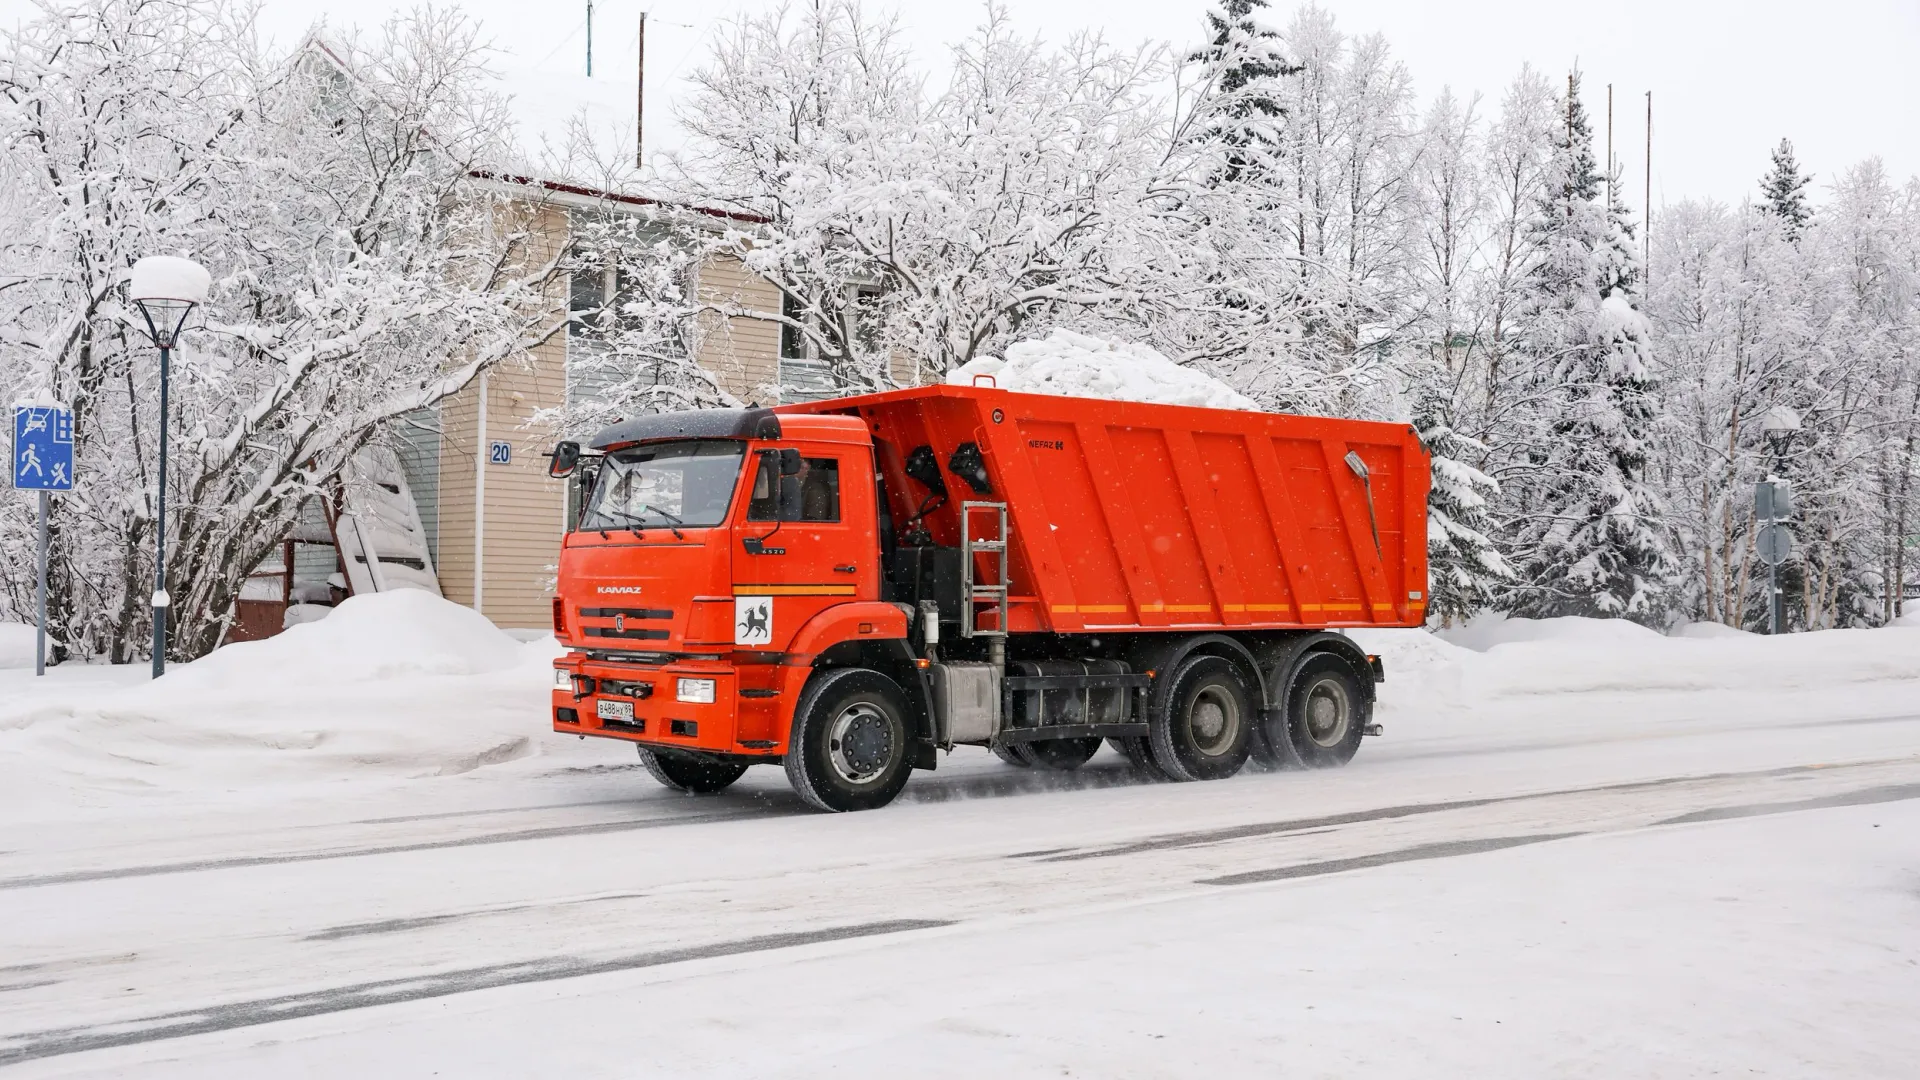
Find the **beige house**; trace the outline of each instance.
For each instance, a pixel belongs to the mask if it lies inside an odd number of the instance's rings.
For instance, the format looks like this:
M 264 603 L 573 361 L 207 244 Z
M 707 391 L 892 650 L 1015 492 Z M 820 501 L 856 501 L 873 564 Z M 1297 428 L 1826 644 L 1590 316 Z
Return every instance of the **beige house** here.
M 565 484 L 547 478 L 545 456 L 558 436 L 534 417 L 565 404 L 570 387 L 569 353 L 576 346 L 565 332 L 534 350 L 529 363 L 496 367 L 422 419 L 409 435 L 410 451 L 404 457 L 408 479 L 426 529 L 442 593 L 449 599 L 475 608 L 503 628 L 533 630 L 550 627 L 554 574 L 566 510 Z M 776 401 L 780 382 L 780 330 L 766 320 L 716 317 L 703 336 L 699 360 L 727 391 L 744 400 Z M 567 243 L 573 213 L 646 212 L 656 204 L 549 183 L 527 185 L 528 200 L 537 207 L 538 228 L 558 250 Z M 763 311 L 779 311 L 779 291 L 735 259 L 719 256 L 700 266 L 697 286 L 702 299 Z

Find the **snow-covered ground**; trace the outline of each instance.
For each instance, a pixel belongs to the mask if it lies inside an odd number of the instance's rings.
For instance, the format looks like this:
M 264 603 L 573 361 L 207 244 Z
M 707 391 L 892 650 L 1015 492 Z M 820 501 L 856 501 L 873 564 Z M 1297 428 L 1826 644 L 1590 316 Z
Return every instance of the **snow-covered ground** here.
M 1075 775 L 1015 771 L 981 751 L 954 753 L 884 812 L 840 817 L 804 812 L 772 768 L 711 799 L 673 797 L 650 782 L 624 747 L 545 731 L 547 643 L 518 644 L 457 607 L 418 593 L 352 600 L 327 620 L 175 670 L 156 686 L 129 668 L 0 669 L 0 1063 L 19 1076 L 1040 1075 L 1908 1076 L 1920 1050 L 1920 655 L 1920 626 L 1769 638 L 1691 629 L 1677 636 L 1587 620 L 1481 622 L 1441 637 L 1413 631 L 1355 633 L 1388 664 L 1380 717 L 1386 728 L 1347 769 L 1190 785 L 1140 784 L 1108 753 Z

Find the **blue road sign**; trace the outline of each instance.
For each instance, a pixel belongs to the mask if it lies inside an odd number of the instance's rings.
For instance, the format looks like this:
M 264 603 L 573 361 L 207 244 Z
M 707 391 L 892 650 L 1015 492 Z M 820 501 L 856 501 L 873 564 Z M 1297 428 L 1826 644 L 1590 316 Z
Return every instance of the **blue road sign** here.
M 56 406 L 16 405 L 14 413 L 13 448 L 10 473 L 13 487 L 20 489 L 51 491 L 71 491 L 74 484 L 74 448 L 72 411 Z

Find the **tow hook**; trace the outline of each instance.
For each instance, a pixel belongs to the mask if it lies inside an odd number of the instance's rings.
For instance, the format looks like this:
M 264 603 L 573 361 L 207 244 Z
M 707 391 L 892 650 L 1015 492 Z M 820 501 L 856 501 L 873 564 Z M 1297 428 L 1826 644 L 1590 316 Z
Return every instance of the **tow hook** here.
M 595 678 L 587 675 L 575 674 L 572 678 L 572 691 L 573 699 L 577 702 L 594 694 L 597 688 L 597 682 Z

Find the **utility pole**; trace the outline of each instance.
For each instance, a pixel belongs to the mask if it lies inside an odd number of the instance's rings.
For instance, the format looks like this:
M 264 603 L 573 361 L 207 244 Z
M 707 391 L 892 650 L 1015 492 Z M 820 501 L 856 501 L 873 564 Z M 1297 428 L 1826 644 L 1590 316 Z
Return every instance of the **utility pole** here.
M 592 41 L 593 29 L 593 0 L 587 0 L 586 11 L 586 76 L 591 79 L 593 72 L 593 45 Z
M 1607 183 L 1608 208 L 1610 212 L 1614 203 L 1614 176 L 1613 109 L 1614 101 L 1613 84 L 1607 84 L 1607 133 L 1606 137 Z
M 647 13 L 641 12 L 639 16 L 639 78 L 634 85 L 634 166 L 637 170 L 648 162 L 643 149 L 647 135 Z
M 1646 119 L 1645 179 L 1643 221 L 1643 277 L 1646 287 L 1650 292 L 1651 284 L 1650 259 L 1650 243 L 1652 214 L 1651 191 L 1651 153 L 1653 129 L 1653 111 L 1651 90 L 1646 95 L 1647 110 Z

